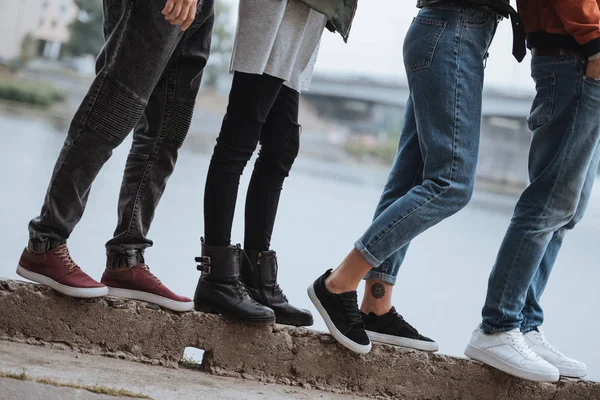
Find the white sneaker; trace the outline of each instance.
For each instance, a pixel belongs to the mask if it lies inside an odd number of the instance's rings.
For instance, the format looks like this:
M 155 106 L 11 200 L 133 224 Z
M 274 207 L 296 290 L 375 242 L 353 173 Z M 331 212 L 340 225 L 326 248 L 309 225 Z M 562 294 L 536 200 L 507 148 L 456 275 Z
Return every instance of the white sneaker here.
M 502 371 L 520 378 L 535 381 L 557 382 L 560 377 L 559 370 L 555 367 L 543 359 L 529 347 L 525 340 L 524 336 L 518 328 L 514 330 L 502 333 L 486 334 L 479 328 L 473 332 L 473 334 L 464 354 L 471 359 L 477 360 Z
M 545 337 L 543 331 L 539 330 L 534 330 L 524 335 L 526 342 L 532 349 L 534 351 L 545 360 L 557 368 L 562 376 L 576 378 L 581 378 L 587 375 L 587 368 L 585 364 L 576 360 L 569 358 L 550 344 Z

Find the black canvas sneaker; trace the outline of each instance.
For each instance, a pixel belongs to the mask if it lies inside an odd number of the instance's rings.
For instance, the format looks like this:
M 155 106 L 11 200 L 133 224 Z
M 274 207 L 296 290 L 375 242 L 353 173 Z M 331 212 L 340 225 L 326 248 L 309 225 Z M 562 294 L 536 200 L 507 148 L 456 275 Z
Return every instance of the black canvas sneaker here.
M 413 327 L 392 307 L 388 313 L 381 316 L 378 316 L 373 313 L 365 314 L 361 312 L 361 316 L 367 333 L 370 339 L 375 342 L 383 343 L 431 352 L 435 352 L 439 350 L 438 344 L 431 339 L 423 336 Z
M 361 354 L 367 354 L 371 349 L 371 342 L 365 331 L 358 306 L 357 295 L 356 291 L 347 292 L 339 294 L 332 293 L 325 288 L 325 279 L 330 275 L 332 270 L 330 269 L 313 283 L 307 290 L 309 296 L 311 300 L 324 320 L 332 336 L 342 345 L 352 351 Z

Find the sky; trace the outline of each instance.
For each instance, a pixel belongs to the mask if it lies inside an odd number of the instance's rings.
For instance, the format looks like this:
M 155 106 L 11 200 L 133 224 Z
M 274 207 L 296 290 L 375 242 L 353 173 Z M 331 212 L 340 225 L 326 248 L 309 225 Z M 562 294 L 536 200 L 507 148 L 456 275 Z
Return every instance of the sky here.
M 417 0 L 359 0 L 359 5 L 348 44 L 344 44 L 341 36 L 332 34 L 328 30 L 324 34 L 316 67 L 316 72 L 355 73 L 369 75 L 382 75 L 390 77 L 404 77 L 404 70 L 402 58 L 402 45 L 405 34 L 418 11 L 415 5 Z M 491 48 L 486 73 L 486 83 L 496 86 L 504 86 L 509 85 L 528 88 L 534 88 L 529 73 L 529 55 L 520 65 L 512 56 L 512 33 L 510 21 L 502 20 Z M 229 0 L 234 6 L 238 2 Z

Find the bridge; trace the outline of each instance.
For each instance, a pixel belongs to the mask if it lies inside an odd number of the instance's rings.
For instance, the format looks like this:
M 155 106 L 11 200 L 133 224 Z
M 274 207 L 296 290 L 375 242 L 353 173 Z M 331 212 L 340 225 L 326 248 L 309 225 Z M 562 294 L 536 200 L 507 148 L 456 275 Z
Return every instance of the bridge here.
M 406 102 L 409 96 L 407 80 L 354 76 L 315 74 L 310 91 L 302 95 L 321 116 L 335 121 L 348 129 L 350 138 L 369 137 L 380 142 L 397 140 L 401 127 Z M 478 177 L 496 184 L 523 187 L 527 182 L 527 159 L 530 137 L 526 121 L 535 94 L 534 90 L 526 90 L 504 87 L 488 86 L 484 87 L 482 113 L 482 133 Z

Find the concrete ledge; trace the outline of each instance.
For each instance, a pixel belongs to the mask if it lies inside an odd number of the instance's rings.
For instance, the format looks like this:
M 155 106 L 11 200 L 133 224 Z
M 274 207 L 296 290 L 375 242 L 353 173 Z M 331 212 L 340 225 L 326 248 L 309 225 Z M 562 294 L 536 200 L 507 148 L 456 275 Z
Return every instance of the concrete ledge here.
M 324 389 L 358 392 L 371 396 L 387 396 L 405 399 L 459 399 L 463 400 L 502 399 L 570 400 L 577 399 L 600 399 L 600 384 L 589 382 L 562 381 L 557 384 L 541 384 L 523 381 L 468 360 L 401 349 L 390 346 L 375 345 L 371 353 L 365 356 L 356 355 L 339 346 L 329 335 L 308 330 L 277 326 L 256 328 L 228 322 L 217 316 L 194 312 L 176 314 L 145 303 L 108 298 L 92 300 L 76 300 L 61 295 L 46 287 L 9 280 L 0 282 L 0 339 L 65 347 L 84 352 L 176 367 L 187 345 L 204 349 L 203 369 L 221 375 L 234 375 L 289 384 L 300 384 Z

